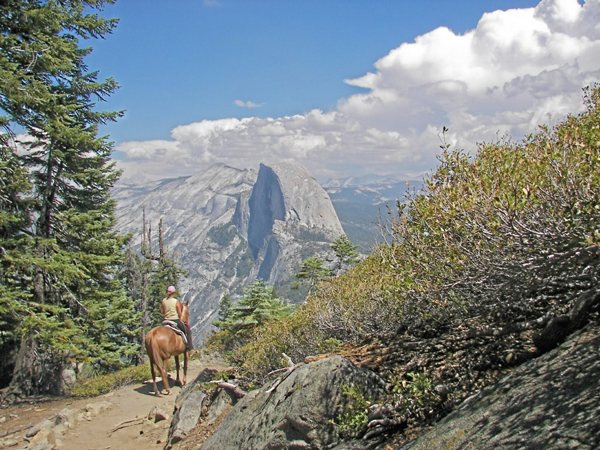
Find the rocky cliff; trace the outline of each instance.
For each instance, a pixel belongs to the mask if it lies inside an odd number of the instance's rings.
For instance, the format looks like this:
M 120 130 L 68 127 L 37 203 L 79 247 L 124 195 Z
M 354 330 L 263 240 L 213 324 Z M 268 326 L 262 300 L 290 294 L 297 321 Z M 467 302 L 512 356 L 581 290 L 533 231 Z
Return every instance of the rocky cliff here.
M 332 241 L 344 232 L 328 196 L 316 181 L 304 168 L 294 164 L 280 163 L 260 166 L 260 171 L 237 169 L 219 164 L 193 176 L 142 184 L 119 184 L 113 193 L 117 203 L 118 231 L 134 233 L 134 245 L 139 245 L 141 239 L 143 211 L 147 221 L 156 231 L 159 220 L 163 219 L 164 238 L 170 252 L 175 252 L 178 261 L 188 274 L 178 287 L 183 299 L 189 302 L 192 328 L 197 343 L 211 330 L 211 323 L 217 318 L 220 298 L 227 291 L 235 298 L 243 293 L 243 288 L 259 277 L 274 285 L 282 295 L 289 293 L 289 282 L 303 260 L 310 256 L 324 255 Z
M 240 230 L 245 234 L 258 270 L 257 277 L 277 282 L 290 278 L 298 268 L 298 263 L 307 257 L 327 250 L 328 244 L 344 233 L 334 208 L 326 192 L 306 170 L 296 165 L 285 163 L 280 163 L 269 166 L 261 165 L 248 204 L 249 217 L 247 229 L 239 226 Z

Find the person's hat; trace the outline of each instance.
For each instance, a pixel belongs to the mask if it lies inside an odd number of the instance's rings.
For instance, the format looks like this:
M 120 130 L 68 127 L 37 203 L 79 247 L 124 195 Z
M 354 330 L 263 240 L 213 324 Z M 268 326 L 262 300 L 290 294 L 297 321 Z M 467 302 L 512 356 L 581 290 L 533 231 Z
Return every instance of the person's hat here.
M 169 286 L 168 288 L 167 286 L 166 292 L 170 294 L 176 292 L 176 288 L 173 286 Z

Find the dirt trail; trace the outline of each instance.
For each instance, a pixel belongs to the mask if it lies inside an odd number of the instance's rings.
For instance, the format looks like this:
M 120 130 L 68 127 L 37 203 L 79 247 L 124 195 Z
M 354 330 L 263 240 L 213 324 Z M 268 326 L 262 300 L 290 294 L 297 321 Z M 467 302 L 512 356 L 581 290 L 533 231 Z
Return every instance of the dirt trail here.
M 40 400 L 0 409 L 0 438 L 10 439 L 16 442 L 11 448 L 20 449 L 26 445 L 25 436 L 30 427 L 58 413 L 65 408 L 76 410 L 85 408 L 87 405 L 100 402 L 110 402 L 112 406 L 89 420 L 77 421 L 74 427 L 67 430 L 64 435 L 57 436 L 57 450 L 101 450 L 162 449 L 165 444 L 176 398 L 182 388 L 170 380 L 172 395 L 155 397 L 151 383 L 137 384 L 124 387 L 103 396 L 84 399 Z M 221 370 L 225 367 L 221 364 L 202 360 L 194 360 L 189 362 L 187 381 L 191 383 L 205 367 Z M 168 419 L 155 424 L 145 419 L 154 406 L 158 406 L 168 415 Z M 123 424 L 123 428 L 113 431 L 119 424 Z M 11 435 L 4 434 L 22 429 Z M 162 389 L 162 381 L 157 386 Z

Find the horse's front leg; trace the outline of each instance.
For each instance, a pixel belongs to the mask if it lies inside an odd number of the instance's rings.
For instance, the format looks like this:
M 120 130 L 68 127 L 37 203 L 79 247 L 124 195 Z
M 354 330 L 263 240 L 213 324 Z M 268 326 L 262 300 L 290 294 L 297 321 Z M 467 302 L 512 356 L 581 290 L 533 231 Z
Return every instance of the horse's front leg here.
M 179 370 L 180 370 L 179 363 L 179 356 L 177 355 L 173 358 L 175 358 L 176 374 L 176 383 L 179 383 L 181 386 L 182 384 L 180 379 L 180 375 Z

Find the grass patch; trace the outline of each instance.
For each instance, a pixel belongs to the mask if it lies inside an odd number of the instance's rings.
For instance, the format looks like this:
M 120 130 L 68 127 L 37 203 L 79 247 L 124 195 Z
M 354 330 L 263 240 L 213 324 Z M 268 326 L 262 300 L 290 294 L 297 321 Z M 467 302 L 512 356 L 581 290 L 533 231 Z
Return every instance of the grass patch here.
M 150 368 L 148 363 L 136 366 L 132 366 L 110 374 L 101 375 L 78 382 L 71 391 L 71 395 L 75 397 L 91 397 L 105 394 L 121 387 L 135 383 L 140 383 L 151 378 Z

